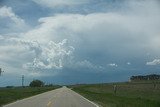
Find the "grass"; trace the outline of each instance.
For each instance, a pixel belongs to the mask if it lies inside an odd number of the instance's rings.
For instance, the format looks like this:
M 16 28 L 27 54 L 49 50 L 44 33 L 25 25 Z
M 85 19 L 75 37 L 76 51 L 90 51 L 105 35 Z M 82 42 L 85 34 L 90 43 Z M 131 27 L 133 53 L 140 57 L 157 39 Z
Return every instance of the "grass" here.
M 79 85 L 71 86 L 73 90 L 79 93 L 84 96 L 90 100 L 95 102 L 102 106 L 103 107 L 160 107 L 160 83 L 158 83 L 156 84 L 156 88 L 154 88 L 154 86 L 152 82 L 146 82 L 140 83 L 136 82 L 138 83 L 123 83 L 105 84 L 101 84 L 83 85 Z M 117 86 L 117 93 L 115 94 L 113 90 L 113 85 L 116 84 Z
M 57 86 L 53 87 L 32 87 L 34 88 L 28 87 L 23 88 L 21 87 L 5 88 L 0 88 L 0 106 L 4 105 L 5 104 L 10 103 L 14 101 L 28 97 L 42 93 L 48 91 L 58 88 L 60 86 Z

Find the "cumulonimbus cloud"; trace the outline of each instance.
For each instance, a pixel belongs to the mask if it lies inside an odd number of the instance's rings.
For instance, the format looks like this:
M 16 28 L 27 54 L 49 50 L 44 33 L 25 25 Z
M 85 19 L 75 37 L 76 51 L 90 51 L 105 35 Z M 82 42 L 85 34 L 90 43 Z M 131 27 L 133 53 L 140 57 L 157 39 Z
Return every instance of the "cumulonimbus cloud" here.
M 47 44 L 43 45 L 36 41 L 30 41 L 32 42 L 24 41 L 20 40 L 19 42 L 23 45 L 27 47 L 30 51 L 34 51 L 35 55 L 35 59 L 34 57 L 33 61 L 23 65 L 24 68 L 29 69 L 42 70 L 45 69 L 59 69 L 63 68 L 64 64 L 70 60 L 74 50 L 74 47 L 71 46 L 67 44 L 67 39 L 63 39 L 65 40 L 62 40 L 62 42 L 56 43 L 52 41 L 51 41 Z
M 69 12 L 65 14 L 61 13 L 43 17 L 39 17 L 39 23 L 36 27 L 31 30 L 27 32 L 22 32 L 17 35 L 19 45 L 25 48 L 24 53 L 26 58 L 32 56 L 31 58 L 26 60 L 22 60 L 23 67 L 27 69 L 43 70 L 44 69 L 60 69 L 72 65 L 76 67 L 92 68 L 95 69 L 96 64 L 100 63 L 105 66 L 109 63 L 111 66 L 117 67 L 116 63 L 110 63 L 110 62 L 114 61 L 120 63 L 117 61 L 125 60 L 125 62 L 134 57 L 138 58 L 142 55 L 142 60 L 143 60 L 145 51 L 159 53 L 159 36 L 160 32 L 159 30 L 160 20 L 159 8 L 154 1 L 148 2 L 149 1 L 136 2 L 134 0 L 133 5 L 128 4 L 128 8 L 132 10 L 125 9 L 126 11 L 122 12 L 118 11 L 110 12 L 99 12 L 95 11 L 88 14 L 83 14 L 79 13 L 75 14 Z M 16 48 L 13 45 L 10 50 L 13 52 L 8 52 L 8 50 L 0 57 L 4 57 L 3 55 L 10 56 L 7 54 L 12 54 L 10 59 L 15 60 L 19 58 L 13 57 L 13 53 L 18 54 L 18 52 L 12 51 Z M 11 19 L 13 22 L 17 22 L 19 19 L 18 15 L 14 14 L 4 16 L 4 10 L 1 16 L 9 17 L 16 17 Z M 75 59 L 79 61 L 73 61 L 73 52 L 76 52 L 76 57 Z M 1 45 L 5 37 L 1 36 L 2 42 L 0 43 Z M 5 9 L 12 10 L 7 7 L 3 9 L 7 12 Z M 12 45 L 7 41 L 5 44 Z M 67 39 L 71 43 L 67 44 Z M 47 0 L 42 0 L 43 2 L 47 2 Z M 3 45 L 0 46 L 5 50 Z M 148 64 L 153 65 L 150 61 Z M 38 2 L 41 0 L 35 0 Z M 9 12 L 13 14 L 13 11 Z M 157 62 L 156 60 L 152 62 Z M 134 64 L 137 62 L 132 62 Z M 51 7 L 53 6 L 51 3 Z M 75 49 L 74 51 L 73 46 Z M 51 0 L 57 2 L 57 1 Z
M 75 50 L 73 46 L 69 45 L 69 43 L 67 39 L 65 39 L 60 42 L 56 43 L 52 41 L 50 41 L 47 43 L 41 43 L 37 41 L 26 40 L 22 38 L 15 38 L 17 37 L 9 38 L 5 38 L 3 37 L 1 41 L 3 41 L 9 43 L 4 45 L 12 45 L 16 47 L 18 45 L 19 47 L 23 47 L 23 53 L 29 53 L 32 57 L 30 61 L 31 62 L 24 63 L 22 64 L 24 69 L 34 71 L 56 71 L 64 68 L 75 69 L 79 68 L 88 69 L 100 69 L 98 70 L 102 69 L 102 67 L 94 64 L 87 60 L 79 61 L 75 60 L 74 57 L 74 50 Z

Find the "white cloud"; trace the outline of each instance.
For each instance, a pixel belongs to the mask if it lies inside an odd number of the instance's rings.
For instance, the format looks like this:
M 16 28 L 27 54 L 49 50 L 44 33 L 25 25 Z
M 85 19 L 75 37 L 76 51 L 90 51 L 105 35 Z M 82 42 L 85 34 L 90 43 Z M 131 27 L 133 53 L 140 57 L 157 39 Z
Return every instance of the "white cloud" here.
M 89 61 L 87 60 L 83 60 L 85 61 L 79 61 L 74 64 L 75 67 L 78 68 L 83 68 L 96 69 L 103 69 L 103 67 L 96 65 L 95 65 Z
M 4 39 L 2 35 L 0 35 L 0 40 Z
M 114 63 L 110 63 L 110 64 L 107 65 L 113 67 L 118 67 L 118 65 Z
M 11 38 L 3 38 L 3 40 L 1 40 L 0 41 L 2 41 L 5 43 L 7 42 L 7 44 L 2 44 L 4 46 L 0 46 L 0 48 L 2 51 L 0 52 L 1 54 L 0 59 L 14 59 L 15 58 L 20 57 L 21 54 L 27 53 L 25 57 L 32 56 L 30 59 L 33 61 L 26 64 L 24 64 L 26 61 L 23 62 L 25 68 L 30 69 L 58 69 L 63 67 L 65 63 L 69 62 L 70 58 L 71 57 L 74 50 L 74 48 L 68 44 L 67 38 L 66 40 L 65 38 L 62 42 L 56 43 L 52 41 L 50 41 L 46 44 L 39 43 L 38 41 L 34 41 L 26 40 L 22 38 L 17 38 L 13 37 Z M 17 54 L 20 54 L 18 57 Z M 15 56 L 12 58 L 11 57 L 11 56 Z M 11 51 L 11 53 L 9 52 L 7 51 Z M 16 51 L 15 49 L 16 47 Z
M 32 59 L 32 61 L 24 65 L 25 68 L 36 68 L 43 69 L 55 68 L 59 69 L 68 64 L 70 64 L 61 57 L 65 56 L 70 55 L 70 49 L 70 45 L 75 48 L 81 50 L 87 48 L 86 52 L 90 53 L 91 50 L 94 49 L 94 52 L 99 51 L 100 48 L 103 53 L 105 53 L 110 51 L 124 52 L 127 50 L 133 50 L 137 48 L 143 48 L 144 44 L 147 45 L 150 40 L 151 36 L 147 34 L 153 34 L 148 30 L 143 31 L 144 26 L 151 20 L 150 17 L 145 21 L 144 16 L 138 16 L 115 13 L 95 13 L 86 15 L 78 14 L 58 14 L 54 16 L 41 18 L 39 20 L 40 24 L 36 28 L 25 33 L 19 34 L 20 44 L 28 46 L 29 50 L 33 52 L 36 57 Z M 84 63 L 88 66 L 93 68 L 93 64 L 85 61 L 78 64 L 81 65 Z M 112 62 L 109 66 L 117 67 L 118 65 Z M 150 29 L 152 30 L 155 26 L 147 26 L 146 29 Z M 70 42 L 69 46 L 65 39 L 64 41 L 65 37 Z M 105 45 L 110 48 L 101 48 Z M 137 26 L 142 26 L 140 27 L 137 30 Z M 117 48 L 123 49 L 121 51 Z M 153 24 L 156 23 L 152 20 Z M 133 22 L 130 21 L 132 18 Z M 63 54 L 61 56 L 59 53 Z M 145 40 L 142 38 L 146 38 Z
M 127 62 L 127 65 L 131 65 L 131 63 L 129 62 Z
M 156 12 L 149 11 L 151 10 L 147 7 L 151 5 L 147 5 L 144 9 L 138 7 L 134 8 L 134 12 L 130 11 L 127 13 L 115 12 L 93 13 L 85 15 L 83 14 L 58 14 L 53 16 L 40 18 L 38 21 L 40 22 L 36 27 L 29 31 L 24 33 L 19 33 L 15 38 L 7 37 L 10 39 L 3 44 L 2 43 L 5 38 L 2 36 L 0 36 L 1 44 L 0 50 L 2 49 L 0 58 L 6 58 L 14 60 L 18 59 L 22 55 L 27 59 L 21 60 L 24 62 L 17 62 L 20 64 L 24 64 L 23 66 L 28 69 L 60 69 L 67 66 L 75 64 L 78 67 L 97 68 L 96 61 L 101 62 L 102 61 L 97 61 L 101 55 L 107 59 L 108 57 L 117 59 L 126 55 L 126 57 L 132 57 L 141 54 L 143 50 L 151 51 L 159 50 L 159 48 L 152 50 L 154 46 L 155 47 L 159 47 L 159 37 L 160 32 L 159 30 L 160 20 L 160 15 Z M 24 23 L 24 20 L 14 13 L 10 7 L 3 6 L 0 10 L 0 18 L 9 18 L 14 22 L 13 27 L 19 30 L 19 28 L 25 29 L 21 26 L 17 27 L 18 24 Z M 69 2 L 63 1 L 36 0 L 35 2 L 40 3 L 47 6 L 52 7 L 56 6 L 81 4 L 81 1 L 73 1 Z M 119 66 L 115 63 L 111 63 L 107 65 L 109 66 L 116 67 Z M 74 46 L 76 53 L 75 57 L 77 58 L 73 59 L 74 55 L 72 55 Z M 18 41 L 19 46 L 15 46 L 16 43 L 9 43 L 12 41 Z M 151 6 L 154 7 L 153 11 L 157 11 L 158 10 L 156 6 Z M 93 64 L 90 59 L 91 57 L 95 64 Z M 149 61 L 147 65 L 152 64 Z M 103 59 L 102 63 L 106 63 Z M 100 56 L 93 56 L 98 54 Z M 69 43 L 66 43 L 68 39 Z M 83 61 L 82 59 L 88 59 Z M 13 62 L 7 62 L 12 64 Z M 152 62 L 157 62 L 156 60 Z
M 154 59 L 153 61 L 145 63 L 147 64 L 145 65 L 160 65 L 160 59 Z
M 26 33 L 24 37 L 34 40 L 38 39 L 40 42 L 44 42 L 48 41 L 52 39 L 60 41 L 61 39 L 67 37 L 65 38 L 74 40 L 81 39 L 85 39 L 94 44 L 98 43 L 99 44 L 98 42 L 110 44 L 114 42 L 115 43 L 114 45 L 120 44 L 117 46 L 123 45 L 127 48 L 128 47 L 137 48 L 136 44 L 137 46 L 138 44 L 140 48 L 152 48 L 152 45 L 150 45 L 150 41 L 152 40 L 153 36 L 159 32 L 156 26 L 158 26 L 158 22 L 157 18 L 152 17 L 144 18 L 147 16 L 140 15 L 142 16 L 114 13 L 93 13 L 91 14 L 86 15 L 78 14 L 60 14 L 50 17 L 41 18 L 39 19 L 40 25 L 35 28 L 37 29 L 32 30 L 27 33 Z M 84 34 L 82 35 L 79 34 Z M 147 38 L 145 39 L 142 38 Z
M 64 39 L 62 42 L 56 43 L 52 41 L 51 41 L 47 44 L 42 44 L 36 41 L 29 41 L 31 42 L 22 40 L 18 41 L 23 45 L 26 46 L 29 50 L 30 51 L 34 51 L 35 57 L 33 60 L 33 61 L 23 65 L 25 68 L 30 69 L 58 69 L 63 68 L 64 64 L 68 61 L 72 54 L 74 50 L 74 48 L 73 47 L 68 45 L 67 42 L 68 42 L 67 39 Z
M 32 71 L 47 71 L 47 70 L 56 71 L 65 68 L 72 68 L 76 69 L 78 68 L 97 69 L 102 69 L 102 67 L 97 65 L 92 64 L 91 62 L 86 60 L 82 61 L 76 61 L 74 58 L 74 53 L 73 55 L 74 49 L 74 47 L 69 45 L 67 38 L 58 43 L 52 42 L 54 41 L 50 41 L 47 43 L 43 43 L 36 41 L 26 40 L 22 38 L 15 37 L 11 37 L 9 38 L 2 38 L 4 39 L 0 41 L 2 41 L 5 43 L 7 42 L 7 44 L 4 44 L 0 48 L 2 51 L 0 52 L 2 57 L 0 57 L 1 60 L 6 61 L 4 60 L 13 61 L 11 60 L 16 61 L 15 59 L 18 59 L 19 63 L 27 70 L 31 71 L 29 74 L 27 75 L 33 74 L 31 73 L 35 74 Z M 30 57 L 30 58 L 26 60 L 22 60 L 21 57 L 22 54 L 26 55 L 25 58 Z M 11 51 L 13 53 L 11 53 L 7 51 Z M 16 55 L 19 54 L 19 56 Z M 11 65 L 12 67 L 12 62 Z M 15 49 L 16 47 L 16 51 Z
M 76 61 L 74 58 L 74 53 L 73 55 L 74 48 L 73 46 L 69 46 L 67 39 L 64 39 L 62 42 L 56 43 L 52 41 L 50 41 L 46 46 L 38 44 L 40 43 L 34 42 L 30 42 L 30 45 L 28 42 L 24 42 L 23 40 L 22 44 L 24 44 L 29 47 L 29 49 L 34 51 L 36 56 L 33 60 L 33 62 L 29 62 L 29 63 L 23 65 L 24 68 L 29 69 L 39 70 L 50 69 L 54 70 L 59 69 L 63 69 L 64 67 L 71 68 L 80 68 L 97 69 L 102 69 L 102 67 L 100 66 L 95 65 L 91 63 L 92 62 L 86 60 L 82 61 Z
M 70 6 L 75 5 L 84 4 L 89 2 L 89 0 L 32 0 L 35 2 L 43 6 L 50 7 L 50 8 L 54 8 L 58 6 Z
M 24 19 L 20 18 L 19 16 L 14 13 L 11 7 L 3 6 L 4 7 L 0 7 L 0 33 L 2 34 L 6 34 L 20 32 L 29 30 L 30 26 L 29 28 L 29 25 L 26 24 Z
M 13 12 L 11 7 L 4 6 L 0 8 L 0 18 L 9 18 L 14 22 L 16 23 L 14 24 L 23 25 L 25 24 L 25 21 L 18 16 Z

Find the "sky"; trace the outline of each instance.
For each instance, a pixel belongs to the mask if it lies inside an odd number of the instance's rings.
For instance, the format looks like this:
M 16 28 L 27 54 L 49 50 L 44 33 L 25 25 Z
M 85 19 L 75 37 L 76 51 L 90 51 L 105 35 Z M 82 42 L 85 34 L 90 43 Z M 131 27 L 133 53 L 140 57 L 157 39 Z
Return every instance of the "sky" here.
M 24 74 L 25 81 L 25 85 L 27 85 L 34 79 L 39 79 L 43 81 L 47 84 L 53 83 L 54 84 L 70 84 L 93 83 L 100 83 L 115 82 L 128 81 L 131 75 L 160 74 L 160 0 L 0 0 L 0 67 L 4 71 L 0 77 L 0 86 L 15 85 L 17 86 L 21 85 L 21 78 Z

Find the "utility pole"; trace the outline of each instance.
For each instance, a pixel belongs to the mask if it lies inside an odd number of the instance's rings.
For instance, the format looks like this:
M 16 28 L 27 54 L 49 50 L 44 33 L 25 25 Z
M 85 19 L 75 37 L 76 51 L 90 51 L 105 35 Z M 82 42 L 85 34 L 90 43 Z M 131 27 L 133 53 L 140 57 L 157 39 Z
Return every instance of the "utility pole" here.
M 24 75 L 22 75 L 22 87 L 24 87 Z
M 0 69 L 0 76 L 2 75 L 2 71 L 3 73 L 4 71 L 3 72 L 1 67 Z
M 2 72 L 1 68 L 0 67 L 0 77 Z

